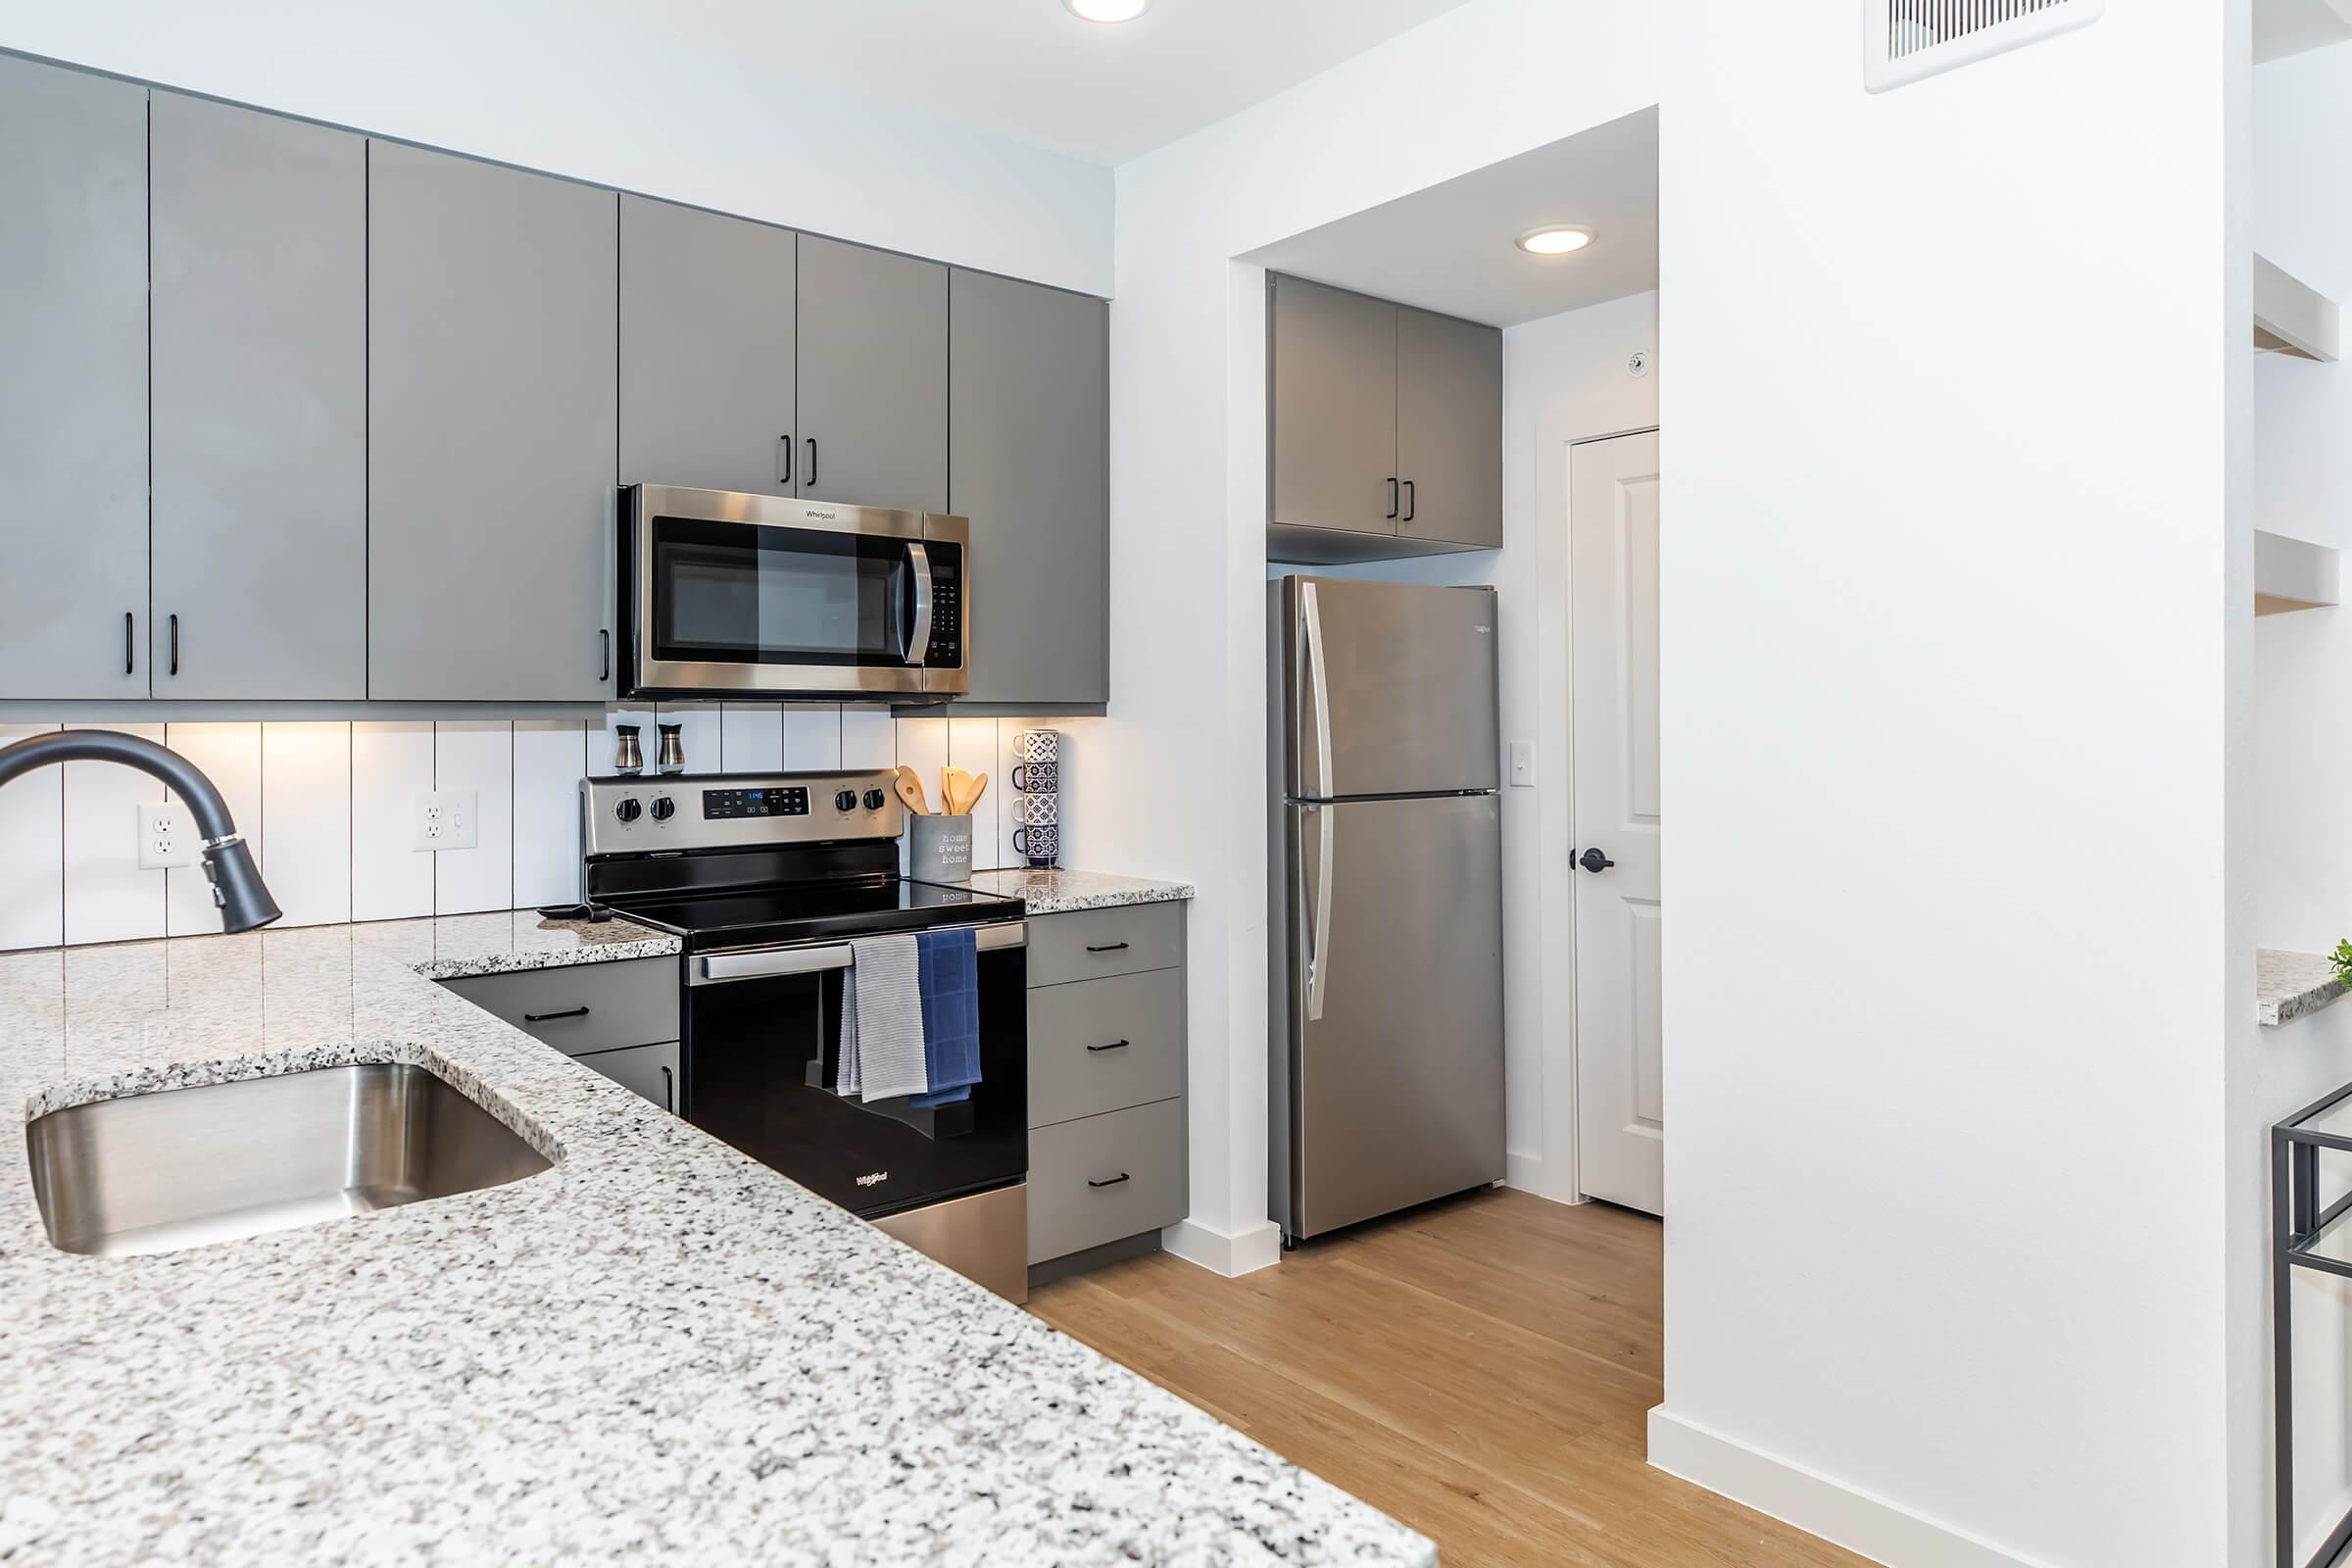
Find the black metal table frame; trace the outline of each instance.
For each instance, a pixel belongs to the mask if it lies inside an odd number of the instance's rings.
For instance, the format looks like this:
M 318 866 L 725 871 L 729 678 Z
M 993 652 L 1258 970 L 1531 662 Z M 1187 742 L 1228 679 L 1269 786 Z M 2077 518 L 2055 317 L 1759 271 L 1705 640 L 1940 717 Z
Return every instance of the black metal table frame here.
M 2272 1270 L 2274 1357 L 2276 1558 L 2278 1568 L 2296 1568 L 2293 1485 L 2293 1402 L 2291 1293 L 2294 1269 L 2301 1267 L 2352 1280 L 2352 1263 L 2315 1254 L 2310 1249 L 2352 1210 L 2352 1189 L 2323 1208 L 2319 1202 L 2319 1155 L 2323 1149 L 2352 1153 L 2352 1136 L 2314 1131 L 2302 1124 L 2352 1099 L 2350 1083 L 2273 1126 L 2271 1154 Z M 2346 1512 L 2303 1568 L 2332 1568 L 2352 1540 L 2352 1511 Z

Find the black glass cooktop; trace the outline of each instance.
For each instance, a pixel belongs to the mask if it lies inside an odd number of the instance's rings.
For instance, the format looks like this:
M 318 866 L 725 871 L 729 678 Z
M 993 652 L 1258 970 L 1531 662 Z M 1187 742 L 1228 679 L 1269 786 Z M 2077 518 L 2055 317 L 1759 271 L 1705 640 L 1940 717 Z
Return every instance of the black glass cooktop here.
M 680 897 L 650 895 L 610 902 L 613 912 L 680 935 L 690 951 L 915 930 L 981 920 L 1019 918 L 1022 902 L 966 889 L 892 878 L 874 881 L 799 883 L 753 890 L 702 893 Z

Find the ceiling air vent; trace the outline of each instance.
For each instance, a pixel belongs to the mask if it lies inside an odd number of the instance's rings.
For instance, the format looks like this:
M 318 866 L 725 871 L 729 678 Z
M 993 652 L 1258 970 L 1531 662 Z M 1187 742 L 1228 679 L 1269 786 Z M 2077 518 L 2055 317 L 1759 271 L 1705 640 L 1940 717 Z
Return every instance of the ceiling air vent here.
M 1877 93 L 2095 22 L 2103 12 L 2105 0 L 1864 0 L 1867 39 L 1865 86 Z

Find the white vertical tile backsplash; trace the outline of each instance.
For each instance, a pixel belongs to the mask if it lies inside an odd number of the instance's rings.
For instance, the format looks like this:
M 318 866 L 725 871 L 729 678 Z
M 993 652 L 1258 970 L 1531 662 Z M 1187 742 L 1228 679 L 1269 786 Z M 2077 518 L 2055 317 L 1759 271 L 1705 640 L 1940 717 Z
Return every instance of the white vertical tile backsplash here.
M 781 748 L 779 768 L 799 771 L 831 770 L 843 767 L 844 710 L 837 705 L 802 706 L 787 705 L 781 710 Z
M 973 808 L 972 853 L 974 869 L 987 869 L 1003 863 L 996 853 L 1000 845 L 1000 809 L 1004 780 L 998 769 L 998 721 L 993 718 L 949 718 L 949 763 L 975 776 L 988 774 L 987 788 Z
M 722 712 L 719 706 L 710 704 L 693 705 L 665 704 L 659 707 L 658 723 L 678 723 L 686 774 L 718 774 L 722 768 Z M 658 768 L 659 729 L 646 736 L 646 760 L 649 772 Z
M 347 721 L 280 721 L 262 724 L 262 776 L 261 859 L 264 878 L 284 913 L 285 925 L 326 924 L 352 918 L 352 725 Z
M 936 717 L 901 718 L 897 726 L 897 763 L 911 768 L 919 779 L 930 809 L 935 812 L 945 809 L 941 786 L 941 771 L 950 762 L 950 720 Z
M 137 868 L 134 804 L 164 802 L 168 794 L 162 783 L 141 772 L 110 762 L 76 761 L 64 766 L 64 937 L 70 945 L 159 938 L 166 932 L 166 873 Z M 68 728 L 109 728 L 162 744 L 166 733 L 160 724 L 73 725 Z
M 601 741 L 605 732 L 577 720 L 517 720 L 514 725 L 514 897 L 515 906 L 529 907 L 575 901 L 580 895 L 580 780 L 587 771 L 591 740 Z
M 166 725 L 165 744 L 196 765 L 219 789 L 239 831 L 246 837 L 258 858 L 264 852 L 264 823 L 262 727 L 258 721 L 175 723 Z M 167 871 L 167 933 L 172 936 L 214 934 L 220 930 L 220 912 L 212 898 L 213 887 L 200 865 Z
M 990 793 L 998 796 L 998 834 L 994 863 L 1002 868 L 1025 865 L 1025 859 L 1015 849 L 1013 835 L 1020 825 L 1014 807 L 1013 769 L 1018 760 L 1014 750 L 1016 736 L 1023 728 L 1034 727 L 1022 720 L 1003 719 L 998 725 L 998 760 L 993 775 Z
M 435 725 L 433 789 L 446 792 L 471 792 L 477 805 L 476 843 L 474 848 L 434 852 L 434 913 L 450 914 L 514 908 L 514 725 L 504 720 L 442 722 Z
M 412 849 L 410 818 L 412 794 L 434 789 L 434 726 L 429 720 L 363 721 L 353 723 L 350 794 L 352 812 L 352 919 L 364 920 L 416 917 L 434 913 L 434 856 Z
M 720 768 L 727 772 L 772 772 L 783 768 L 783 735 L 781 710 L 776 704 L 731 703 L 724 704 L 721 715 Z
M 897 722 L 888 707 L 873 705 L 844 705 L 841 710 L 840 767 L 852 769 L 890 767 L 899 763 Z
M 44 766 L 0 787 L 0 841 L 9 852 L 0 858 L 0 950 L 55 946 L 64 939 L 63 769 Z M 0 747 L 58 729 L 57 725 L 0 724 Z

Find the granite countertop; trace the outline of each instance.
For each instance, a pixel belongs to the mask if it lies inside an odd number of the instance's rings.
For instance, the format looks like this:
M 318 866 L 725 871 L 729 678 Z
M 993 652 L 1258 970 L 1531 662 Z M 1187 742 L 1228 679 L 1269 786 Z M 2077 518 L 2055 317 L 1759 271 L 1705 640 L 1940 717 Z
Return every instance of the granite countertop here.
M 27 1113 L 128 1093 L 357 1061 L 419 1062 L 454 1082 L 556 1161 L 551 1169 L 503 1187 L 177 1252 L 107 1259 L 60 1252 L 47 1244 L 21 1152 L 0 1161 L 0 1559 L 49 1564 L 758 1561 L 769 1564 L 1433 1564 L 1430 1543 L 1018 1309 L 425 979 L 674 953 L 675 941 L 620 921 L 577 927 L 519 912 L 0 955 L 0 1091 Z
M 2336 979 L 2331 961 L 2324 956 L 2275 950 L 2258 950 L 2257 956 L 2258 1018 L 2263 1026 L 2275 1027 L 2325 1008 L 2347 994 L 2344 985 Z
M 1056 868 L 1014 868 L 975 872 L 966 884 L 976 891 L 1023 899 L 1029 913 L 1036 915 L 1191 899 L 1196 891 L 1190 883 L 1127 877 L 1088 871 Z

